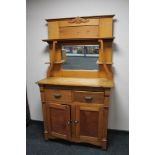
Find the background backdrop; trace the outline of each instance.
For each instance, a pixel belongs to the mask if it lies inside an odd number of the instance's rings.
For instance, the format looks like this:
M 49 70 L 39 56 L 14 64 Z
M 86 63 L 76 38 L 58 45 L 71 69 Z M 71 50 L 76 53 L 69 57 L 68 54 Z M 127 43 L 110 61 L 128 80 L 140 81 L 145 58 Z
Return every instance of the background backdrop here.
M 45 78 L 48 65 L 43 64 L 49 61 L 49 57 L 47 48 L 47 44 L 40 40 L 47 38 L 47 27 L 45 19 L 50 18 L 58 18 L 69 17 L 98 15 L 115 14 L 114 29 L 114 36 L 115 38 L 113 46 L 113 67 L 115 86 L 111 93 L 110 107 L 109 114 L 109 129 L 129 130 L 129 81 L 128 65 L 129 43 L 129 35 L 128 28 L 129 30 L 128 13 L 128 0 L 77 0 L 27 0 L 27 44 L 26 42 L 27 49 L 27 62 L 26 66 L 27 76 L 27 91 L 28 99 L 30 110 L 31 119 L 36 120 L 42 120 L 42 113 L 39 88 L 35 83 L 37 81 L 41 79 Z

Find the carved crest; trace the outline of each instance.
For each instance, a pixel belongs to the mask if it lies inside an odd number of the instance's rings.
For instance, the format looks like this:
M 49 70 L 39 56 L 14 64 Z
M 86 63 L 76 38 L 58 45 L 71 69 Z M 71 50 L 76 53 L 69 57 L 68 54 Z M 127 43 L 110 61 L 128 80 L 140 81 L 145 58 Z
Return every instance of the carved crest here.
M 90 20 L 79 17 L 77 17 L 69 21 L 69 23 L 77 23 L 75 24 L 85 23 L 90 22 L 88 21 Z

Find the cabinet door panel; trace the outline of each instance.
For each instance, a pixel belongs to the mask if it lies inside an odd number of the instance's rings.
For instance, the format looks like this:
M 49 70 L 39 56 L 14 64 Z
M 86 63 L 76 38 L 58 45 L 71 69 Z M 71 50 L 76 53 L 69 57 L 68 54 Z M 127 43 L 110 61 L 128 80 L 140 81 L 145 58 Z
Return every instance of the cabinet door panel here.
M 92 141 L 96 140 L 95 141 L 101 140 L 101 139 L 103 135 L 103 106 L 97 106 L 85 105 L 87 106 L 82 105 L 78 105 L 77 107 L 76 105 L 76 137 L 82 139 L 80 140 L 88 141 L 88 142 L 92 140 Z
M 56 104 L 51 103 L 53 104 L 48 104 L 47 110 L 48 112 L 47 111 L 48 119 L 48 128 L 50 135 L 56 137 L 66 139 L 70 138 L 71 134 L 69 133 L 71 133 L 70 124 L 70 106 L 66 105 Z
M 98 123 L 99 125 L 98 119 L 99 115 L 98 117 L 99 113 L 96 111 L 91 111 L 81 110 L 80 113 L 80 135 L 82 135 L 94 137 L 98 137 Z

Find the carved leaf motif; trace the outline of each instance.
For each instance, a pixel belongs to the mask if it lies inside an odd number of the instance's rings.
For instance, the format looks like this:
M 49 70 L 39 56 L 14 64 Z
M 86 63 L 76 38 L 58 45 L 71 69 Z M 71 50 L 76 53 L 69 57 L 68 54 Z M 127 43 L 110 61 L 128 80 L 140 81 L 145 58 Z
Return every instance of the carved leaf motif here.
M 85 23 L 90 22 L 88 21 L 90 20 L 79 17 L 76 17 L 76 18 L 69 21 L 69 23 L 77 23 L 75 24 Z

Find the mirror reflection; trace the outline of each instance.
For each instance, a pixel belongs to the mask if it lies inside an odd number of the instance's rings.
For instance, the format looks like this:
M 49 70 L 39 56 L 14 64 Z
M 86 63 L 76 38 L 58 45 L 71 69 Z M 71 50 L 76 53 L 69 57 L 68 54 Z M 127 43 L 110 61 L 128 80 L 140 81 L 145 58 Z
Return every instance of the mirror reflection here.
M 63 70 L 64 69 L 81 70 L 96 70 L 98 69 L 98 65 L 96 64 L 98 57 L 99 49 L 99 45 L 63 45 L 62 48 L 62 58 L 64 62 L 62 65 Z

